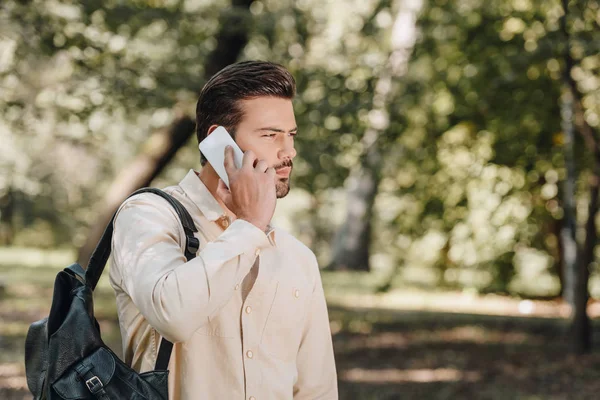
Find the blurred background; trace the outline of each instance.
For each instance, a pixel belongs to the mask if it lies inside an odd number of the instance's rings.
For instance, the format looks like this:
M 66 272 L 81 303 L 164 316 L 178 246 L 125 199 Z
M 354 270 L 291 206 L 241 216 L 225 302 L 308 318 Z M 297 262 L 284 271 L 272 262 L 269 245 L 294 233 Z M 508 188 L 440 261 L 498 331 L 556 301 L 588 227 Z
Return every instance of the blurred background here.
M 0 399 L 29 399 L 23 368 L 24 337 L 30 324 L 48 314 L 55 273 L 77 259 L 85 263 L 112 213 L 125 196 L 141 186 L 164 187 L 178 182 L 190 168 L 200 169 L 194 126 L 195 100 L 206 79 L 223 67 L 238 60 L 259 59 L 281 63 L 293 73 L 299 85 L 295 108 L 299 131 L 292 192 L 278 204 L 275 222 L 296 235 L 317 253 L 328 300 L 342 399 L 593 399 L 600 389 L 599 325 L 600 303 L 599 253 L 596 248 L 600 170 L 600 1 L 592 0 L 95 0 L 2 0 L 0 7 Z M 96 311 L 107 342 L 119 353 L 121 349 L 113 295 L 105 276 L 96 293 Z

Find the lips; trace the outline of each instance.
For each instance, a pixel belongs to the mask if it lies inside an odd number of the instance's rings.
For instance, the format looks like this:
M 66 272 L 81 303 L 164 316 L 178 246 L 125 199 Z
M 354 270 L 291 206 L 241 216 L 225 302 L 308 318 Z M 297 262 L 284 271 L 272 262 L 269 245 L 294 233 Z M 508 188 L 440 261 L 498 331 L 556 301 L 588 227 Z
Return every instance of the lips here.
M 279 169 L 278 170 L 277 168 L 276 173 L 278 176 L 287 177 L 289 176 L 291 171 L 291 167 L 284 167 Z

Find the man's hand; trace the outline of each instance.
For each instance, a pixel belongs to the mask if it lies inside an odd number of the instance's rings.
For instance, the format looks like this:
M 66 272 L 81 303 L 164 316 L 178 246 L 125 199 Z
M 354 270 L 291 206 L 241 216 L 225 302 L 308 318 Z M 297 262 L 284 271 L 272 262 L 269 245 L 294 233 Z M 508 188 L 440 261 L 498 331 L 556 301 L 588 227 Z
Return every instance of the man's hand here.
M 235 214 L 237 218 L 246 220 L 265 232 L 275 211 L 276 201 L 275 168 L 269 168 L 266 162 L 262 160 L 258 160 L 252 151 L 244 152 L 242 167 L 238 169 L 234 162 L 233 149 L 228 145 L 225 150 L 225 157 L 224 164 L 229 180 L 230 190 L 220 179 L 217 194 L 231 211 Z

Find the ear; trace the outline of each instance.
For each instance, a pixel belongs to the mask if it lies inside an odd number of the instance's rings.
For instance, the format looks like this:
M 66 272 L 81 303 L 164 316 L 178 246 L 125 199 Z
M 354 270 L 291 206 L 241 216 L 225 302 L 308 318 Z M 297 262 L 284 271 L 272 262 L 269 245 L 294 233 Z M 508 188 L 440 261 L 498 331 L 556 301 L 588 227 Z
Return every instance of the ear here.
M 207 132 L 207 137 L 218 127 L 220 126 L 218 125 L 214 124 L 210 126 Z

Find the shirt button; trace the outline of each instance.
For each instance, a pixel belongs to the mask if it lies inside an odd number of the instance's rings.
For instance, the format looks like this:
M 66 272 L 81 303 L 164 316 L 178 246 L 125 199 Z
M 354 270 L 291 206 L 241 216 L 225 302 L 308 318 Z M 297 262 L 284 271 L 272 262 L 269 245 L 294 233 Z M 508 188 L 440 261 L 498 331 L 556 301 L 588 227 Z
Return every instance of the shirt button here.
M 249 314 L 250 314 L 252 310 L 251 306 L 247 306 L 245 310 L 246 313 Z
M 251 359 L 253 358 L 253 352 L 250 350 L 249 349 L 246 353 L 247 357 Z
M 294 297 L 299 298 L 300 294 L 300 292 L 297 288 L 294 292 Z
M 255 254 L 257 256 L 259 256 L 261 251 L 260 249 L 256 249 Z
M 226 228 L 229 226 L 229 218 L 225 216 L 221 216 L 217 221 L 217 222 L 221 227 L 225 229 Z
M 257 399 L 253 396 L 251 396 L 250 395 L 249 400 L 255 400 Z
M 240 285 L 238 284 L 236 284 L 234 289 L 237 290 L 238 290 Z

